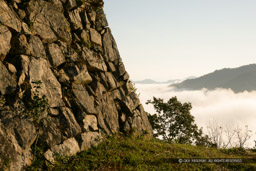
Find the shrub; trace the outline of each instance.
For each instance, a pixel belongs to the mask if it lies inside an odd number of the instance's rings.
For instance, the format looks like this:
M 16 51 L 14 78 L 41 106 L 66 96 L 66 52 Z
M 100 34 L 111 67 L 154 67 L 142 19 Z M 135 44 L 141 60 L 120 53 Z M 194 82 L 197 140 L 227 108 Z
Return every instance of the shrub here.
M 147 115 L 154 131 L 154 135 L 156 138 L 160 138 L 168 142 L 183 143 L 189 144 L 193 143 L 197 145 L 203 145 L 205 146 L 209 144 L 208 137 L 203 135 L 202 128 L 198 130 L 198 126 L 194 122 L 194 117 L 189 113 L 192 108 L 191 103 L 182 103 L 178 101 L 177 97 L 172 97 L 166 102 L 162 99 L 153 97 L 153 100 L 148 100 L 146 104 L 152 104 L 154 107 L 157 113 L 153 115 Z

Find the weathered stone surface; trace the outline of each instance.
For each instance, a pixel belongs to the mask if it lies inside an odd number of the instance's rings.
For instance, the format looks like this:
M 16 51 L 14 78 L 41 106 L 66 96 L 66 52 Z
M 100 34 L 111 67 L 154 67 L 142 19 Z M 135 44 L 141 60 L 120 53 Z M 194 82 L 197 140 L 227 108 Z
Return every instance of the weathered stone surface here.
M 122 58 L 119 59 L 115 61 L 114 60 L 114 65 L 115 65 L 117 69 L 117 73 L 119 77 L 123 76 L 126 72 L 124 65 L 121 59 Z
M 50 0 L 51 3 L 53 3 L 57 10 L 58 8 L 59 12 L 63 12 L 64 11 L 63 6 L 61 0 Z
M 102 136 L 97 132 L 89 132 L 81 134 L 81 139 L 82 141 L 80 147 L 82 151 L 85 150 L 87 150 L 92 147 L 97 145 L 100 141 L 101 143 Z
M 104 97 L 103 98 L 101 102 L 101 112 L 103 116 L 104 120 L 105 120 L 112 133 L 114 133 L 118 132 L 119 128 L 118 119 L 118 112 L 115 105 L 114 99 L 112 99 L 112 97 L 107 94 L 102 96 Z
M 102 57 L 98 55 L 97 56 L 93 54 L 93 52 L 85 48 L 84 49 L 83 58 L 85 59 L 87 63 L 87 67 L 89 71 L 102 71 L 106 72 L 107 71 L 107 67 Z
M 144 128 L 143 132 L 147 132 L 148 136 L 148 137 L 152 137 L 153 135 L 152 128 L 148 119 L 146 112 L 144 110 L 143 106 L 140 104 L 138 108 L 139 110 L 139 111 L 138 115 L 141 116 L 142 121 L 142 125 L 138 125 L 138 126 L 143 128 L 144 126 Z
M 73 27 L 75 30 L 80 29 L 81 29 L 82 31 L 83 27 L 80 15 L 79 16 L 79 11 L 80 10 L 76 9 L 74 10 L 70 12 L 69 11 L 69 16 L 71 23 L 72 21 Z
M 14 65 L 10 63 L 6 63 L 8 70 L 13 74 L 17 73 L 17 71 Z
M 74 155 L 79 152 L 80 152 L 80 148 L 76 140 L 74 139 L 76 138 L 72 138 L 65 140 L 62 144 L 53 146 L 51 149 L 46 152 L 44 156 L 45 156 L 47 160 L 52 161 L 54 161 L 54 157 L 53 159 L 54 154 L 58 154 L 64 156 L 70 156 Z
M 19 3 L 21 3 L 21 0 L 14 0 L 14 2 Z
M 48 45 L 48 49 L 50 56 L 50 60 L 54 67 L 57 67 L 65 62 L 65 58 L 61 50 L 57 44 L 53 43 L 49 44 Z
M 116 69 L 113 63 L 112 62 L 108 62 L 109 71 L 111 72 L 115 72 L 116 70 Z
M 24 10 L 18 9 L 19 18 L 22 20 L 26 17 L 26 12 Z
M 47 150 L 44 154 L 45 159 L 52 163 L 56 162 L 55 161 L 54 154 L 51 150 Z
M 90 83 L 92 80 L 92 79 L 85 65 L 79 67 L 75 65 L 69 65 L 65 67 L 65 71 L 68 76 L 69 76 L 70 80 L 77 84 L 81 84 L 85 85 Z
M 80 35 L 80 36 L 85 43 L 89 41 L 90 39 L 89 33 L 87 31 L 83 30 L 82 31 Z
M 1 41 L 0 46 L 0 61 L 2 61 L 6 58 L 5 57 L 9 51 L 11 47 L 11 43 L 10 45 L 12 35 L 8 28 L 0 24 L 0 43 Z
M 88 29 L 89 30 L 91 26 L 88 16 L 86 12 L 82 12 L 81 15 L 82 20 L 83 24 L 84 26 L 85 24 L 86 29 Z
M 11 53 L 13 54 L 11 55 L 22 54 L 31 55 L 31 48 L 28 43 L 27 38 L 24 34 L 23 34 L 19 35 L 20 36 L 14 38 L 12 42 L 13 44 L 16 48 L 12 49 Z M 32 45 L 32 39 L 31 41 L 31 47 Z
M 36 129 L 34 125 L 32 122 L 25 119 L 19 119 L 21 120 L 16 120 L 16 122 L 13 122 L 13 129 L 17 140 L 20 147 L 25 150 L 28 149 L 30 149 L 30 147 L 34 142 L 36 139 Z
M 81 42 L 81 40 L 77 34 L 76 33 L 72 33 L 73 41 L 74 43 Z
M 49 105 L 49 107 L 54 107 L 63 106 L 61 86 L 60 84 L 55 77 L 51 70 L 49 66 L 49 64 L 46 59 L 41 58 L 39 59 L 33 58 L 32 57 L 30 62 L 29 60 L 28 67 L 28 75 L 30 76 L 29 81 L 32 86 L 32 97 L 36 88 L 33 88 L 33 82 L 39 80 L 43 83 L 39 86 L 42 87 L 39 89 L 40 95 L 44 95 L 47 97 Z
M 80 148 L 76 140 L 74 139 L 76 138 L 71 138 L 66 140 L 62 143 L 62 144 L 54 146 L 53 148 L 52 146 L 52 151 L 55 153 L 62 155 L 67 156 L 75 155 L 76 153 L 80 152 Z
M 77 5 L 76 0 L 67 0 L 68 4 L 67 8 L 69 9 L 67 10 L 70 10 L 76 7 Z
M 89 14 L 90 20 L 94 23 L 95 23 L 96 17 L 96 12 L 95 11 L 91 11 Z
M 30 36 L 29 43 L 29 45 L 30 55 L 36 57 L 42 58 L 46 58 L 46 53 L 42 42 L 40 38 L 36 36 Z
M 44 0 L 39 0 L 37 1 L 30 1 L 28 10 L 30 15 L 29 18 L 30 22 L 32 25 L 32 32 L 39 35 L 42 39 L 43 42 L 51 42 L 56 41 L 58 37 L 65 41 L 69 42 L 71 41 L 70 26 L 63 14 L 59 12 L 56 8 L 56 6 L 49 2 L 43 1 Z
M 99 127 L 103 130 L 105 134 L 109 135 L 113 134 L 112 133 L 110 129 L 105 122 L 103 115 L 100 113 L 96 116 L 98 117 L 98 121 Z
M 58 79 L 60 83 L 68 84 L 70 80 L 68 76 L 62 68 L 59 72 L 59 78 Z
M 129 123 L 127 122 L 129 121 L 125 121 L 124 128 L 123 126 L 123 131 L 126 131 L 124 132 L 129 133 L 131 129 L 131 127 Z
M 83 126 L 84 131 L 89 131 L 91 128 L 93 131 L 97 131 L 98 130 L 98 126 L 97 126 L 98 124 L 96 116 L 92 115 L 86 115 L 84 119 L 83 120 L 84 128 Z
M 88 149 L 96 145 L 107 135 L 111 135 L 121 132 L 130 133 L 136 130 L 140 135 L 147 133 L 152 138 L 152 130 L 146 114 L 137 96 L 121 59 L 115 42 L 107 23 L 102 6 L 96 9 L 95 5 L 104 5 L 102 1 L 89 0 L 85 1 L 67 0 L 40 0 L 25 2 L 18 0 L 10 2 L 0 0 L 0 100 L 0 167 L 5 158 L 10 160 L 10 170 L 25 170 L 27 165 L 32 163 L 34 151 L 30 148 L 36 141 L 38 147 L 43 146 L 45 158 L 54 163 L 55 154 L 66 155 L 73 155 L 82 150 Z M 31 109 L 39 108 L 35 105 L 41 97 L 46 97 L 47 101 L 43 111 L 39 110 L 34 116 Z
M 80 133 L 81 133 L 81 129 L 74 116 L 74 115 L 70 109 L 66 107 L 63 107 L 61 108 L 62 114 L 60 117 L 60 124 L 62 125 L 62 129 L 65 136 L 68 137 L 74 137 Z
M 105 28 L 108 26 L 108 22 L 107 22 L 105 14 L 101 11 L 99 11 L 97 15 L 96 21 L 95 23 L 96 27 L 95 25 L 97 31 L 101 32 L 101 31 L 105 32 Z
M 0 61 L 0 89 L 1 94 L 6 94 L 10 93 L 14 91 L 16 87 L 16 82 L 15 80 L 8 71 L 4 64 Z
M 63 156 L 70 156 L 74 155 L 79 152 L 81 151 L 77 141 L 76 142 L 75 138 L 72 138 L 65 140 L 62 144 L 53 146 L 52 148 L 48 150 L 44 153 L 44 157 L 49 161 L 53 163 L 55 162 L 55 158 L 54 158 L 56 154 Z
M 28 26 L 25 22 L 22 22 L 22 28 L 25 34 L 30 34 L 28 35 L 32 34 L 31 31 Z
M 72 90 L 74 94 L 76 99 L 77 99 L 77 103 L 81 105 L 84 111 L 85 111 L 90 114 L 97 114 L 97 112 L 95 108 L 94 100 L 93 96 L 90 96 L 87 91 L 83 86 L 82 84 L 74 84 L 73 82 L 72 86 Z
M 58 116 L 60 112 L 59 111 L 58 109 L 53 108 L 49 108 L 49 115 L 54 116 Z
M 34 125 L 29 121 L 26 119 L 22 118 L 14 117 L 15 113 L 11 112 L 9 112 L 9 118 L 3 119 L 0 120 L 0 152 L 1 150 L 0 157 L 0 166 L 1 166 L 4 160 L 9 160 L 10 168 L 10 170 L 23 170 L 25 166 L 31 164 L 33 158 L 32 157 L 30 146 L 32 145 L 36 138 L 36 133 Z M 1 110 L 0 113 L 2 112 Z
M 103 36 L 103 44 L 105 55 L 105 57 L 107 61 L 111 61 L 111 62 L 119 58 L 120 58 L 120 57 L 119 53 L 117 49 L 117 46 L 109 28 L 107 28 L 105 34 Z
M 132 126 L 131 124 L 132 128 L 136 128 L 136 130 L 141 131 L 146 130 L 145 126 L 143 125 L 142 120 L 140 116 L 134 116 L 134 117 L 132 121 Z
M 42 137 L 44 141 L 49 147 L 53 147 L 54 145 L 59 144 L 63 141 L 63 134 L 61 129 L 60 128 L 61 126 L 58 118 L 56 117 L 47 117 L 47 118 L 42 120 L 42 129 L 44 130 L 41 134 L 40 136 Z
M 125 74 L 123 76 L 123 80 L 125 81 L 129 80 L 129 75 L 126 71 Z
M 91 41 L 99 45 L 102 45 L 101 36 L 97 31 L 91 28 L 90 31 Z
M 0 0 L 0 21 L 2 24 L 11 28 L 18 32 L 22 31 L 21 30 L 21 23 L 17 16 L 17 14 L 9 8 L 7 4 L 6 4 L 4 0 Z
M 91 76 L 90 76 L 89 72 L 84 69 L 82 69 L 78 75 L 74 77 L 74 81 L 77 85 L 78 82 L 78 84 L 82 84 L 84 85 L 89 84 L 92 80 Z
M 13 2 L 13 6 L 17 11 L 18 7 L 17 4 L 15 3 L 17 2 Z
M 107 80 L 107 81 L 109 85 L 110 88 L 113 89 L 115 89 L 118 85 L 119 87 L 119 85 L 116 80 L 112 73 L 108 72 L 105 73 Z
M 118 117 L 118 112 L 116 108 L 114 100 L 110 93 L 107 93 L 107 91 L 102 84 L 98 83 L 97 85 L 96 94 L 97 98 L 98 96 L 97 102 L 98 100 L 98 107 L 97 107 L 100 114 L 98 116 L 98 121 L 102 128 L 107 126 L 107 130 L 105 127 L 105 132 L 109 132 L 110 131 L 113 133 L 117 132 L 119 130 Z M 103 119 L 104 121 L 106 123 L 103 123 Z

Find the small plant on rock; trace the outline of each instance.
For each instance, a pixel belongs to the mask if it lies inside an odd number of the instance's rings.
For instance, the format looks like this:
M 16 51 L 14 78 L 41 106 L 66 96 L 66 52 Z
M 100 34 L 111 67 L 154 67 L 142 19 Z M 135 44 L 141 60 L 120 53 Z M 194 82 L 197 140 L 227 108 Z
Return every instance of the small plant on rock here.
M 35 89 L 34 94 L 31 100 L 31 101 L 28 102 L 28 113 L 31 118 L 32 118 L 35 125 L 39 125 L 41 113 L 46 110 L 46 109 L 48 102 L 48 101 L 45 95 L 41 96 L 39 93 L 39 90 L 41 87 L 42 82 L 39 80 L 35 81 L 32 81 L 33 87 Z
M 0 108 L 2 105 L 3 107 L 6 102 L 5 97 L 1 95 L 0 98 Z

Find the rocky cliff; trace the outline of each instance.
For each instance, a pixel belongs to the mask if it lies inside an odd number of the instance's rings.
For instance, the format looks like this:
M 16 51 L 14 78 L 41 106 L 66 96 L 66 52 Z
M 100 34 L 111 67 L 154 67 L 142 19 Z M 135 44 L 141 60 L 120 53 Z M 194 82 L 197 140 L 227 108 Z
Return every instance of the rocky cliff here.
M 104 3 L 100 0 L 0 0 L 0 120 L 0 168 L 11 168 L 11 170 L 22 170 L 33 161 L 35 150 L 40 147 L 46 159 L 53 162 L 55 154 L 66 155 L 73 155 L 80 151 L 85 150 L 97 144 L 103 137 L 120 132 L 126 133 L 135 132 L 152 136 L 152 130 L 145 113 L 131 82 L 121 59 L 103 10 Z

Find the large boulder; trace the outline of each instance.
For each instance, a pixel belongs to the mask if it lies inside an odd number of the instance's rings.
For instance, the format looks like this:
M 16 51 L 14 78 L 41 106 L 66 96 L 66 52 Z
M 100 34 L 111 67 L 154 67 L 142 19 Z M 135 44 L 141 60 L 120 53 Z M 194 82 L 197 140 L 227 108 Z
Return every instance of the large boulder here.
M 39 91 L 39 95 L 41 96 L 45 95 L 48 101 L 49 107 L 54 107 L 63 106 L 64 104 L 62 100 L 62 92 L 60 83 L 57 80 L 55 76 L 50 68 L 50 64 L 49 63 L 46 59 L 42 58 L 37 58 L 25 56 L 23 54 L 22 59 L 22 68 L 23 68 L 22 72 L 26 75 L 29 80 L 29 84 L 31 85 L 31 97 L 32 99 L 35 94 L 36 96 L 36 91 Z
M 53 42 L 60 38 L 62 40 L 69 42 L 71 41 L 70 26 L 70 25 L 63 13 L 59 12 L 59 10 L 56 10 L 56 5 L 55 7 L 52 3 L 41 0 L 37 0 L 39 1 L 31 1 L 29 2 L 28 13 L 30 14 L 29 19 L 30 25 L 32 29 L 32 33 L 37 34 L 41 37 L 43 42 Z
M 116 59 L 120 58 L 119 52 L 118 52 L 116 43 L 111 33 L 111 31 L 108 27 L 106 30 L 106 31 L 103 36 L 103 43 L 105 58 L 106 60 L 111 62 L 116 60 Z
M 36 36 L 30 36 L 29 43 L 29 48 L 30 54 L 28 54 L 34 57 L 45 58 L 46 58 L 46 53 L 42 42 L 40 38 Z
M 0 23 L 8 27 L 9 27 L 17 32 L 20 32 L 21 30 L 21 23 L 18 17 L 17 18 L 17 14 L 8 6 L 4 0 L 0 0 Z
M 9 72 L 3 63 L 0 61 L 0 89 L 1 94 L 8 94 L 14 91 L 16 87 L 16 81 L 13 77 Z
M 49 55 L 50 59 L 50 60 L 53 66 L 56 67 L 57 67 L 65 62 L 65 55 L 64 57 L 63 53 L 58 45 L 54 43 L 50 43 L 52 44 L 48 44 L 48 49 L 50 56 Z
M 0 48 L 0 61 L 3 61 L 5 57 L 9 51 L 11 47 L 11 43 L 10 45 L 11 41 L 12 35 L 8 28 L 2 25 L 0 25 L 0 43 L 1 41 Z
M 84 48 L 82 56 L 86 61 L 87 63 L 87 67 L 89 71 L 102 71 L 106 72 L 107 71 L 107 67 L 105 62 L 103 58 L 100 54 L 95 54 L 90 50 L 86 48 Z
M 0 168 L 4 167 L 2 164 L 6 162 L 10 162 L 9 163 L 10 170 L 24 170 L 24 166 L 29 165 L 31 164 L 33 160 L 33 156 L 31 148 L 31 145 L 35 142 L 36 138 L 36 129 L 33 124 L 32 122 L 25 118 L 17 117 L 15 112 L 8 111 L 8 112 L 5 111 L 0 109 L 0 113 L 8 114 L 9 116 L 8 118 L 4 119 L 2 117 L 0 124 L 0 152 L 1 150 L 0 157 Z
M 74 94 L 75 98 L 75 102 L 80 106 L 81 106 L 81 110 L 84 111 L 89 114 L 97 114 L 97 110 L 95 108 L 95 101 L 93 96 L 89 95 L 88 91 L 85 88 L 82 84 L 77 84 L 73 83 L 72 86 L 72 90 Z

